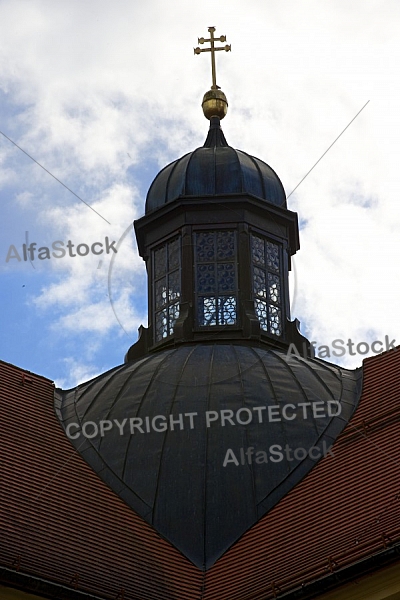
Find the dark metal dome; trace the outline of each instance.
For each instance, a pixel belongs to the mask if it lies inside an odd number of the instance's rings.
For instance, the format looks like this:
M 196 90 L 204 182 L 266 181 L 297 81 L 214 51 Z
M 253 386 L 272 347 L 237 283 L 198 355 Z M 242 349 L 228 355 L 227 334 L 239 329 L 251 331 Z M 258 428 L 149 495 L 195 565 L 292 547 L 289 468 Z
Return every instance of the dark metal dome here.
M 200 568 L 209 568 L 236 540 L 265 514 L 309 472 L 322 457 L 307 455 L 278 460 L 271 456 L 268 462 L 244 459 L 244 450 L 266 451 L 287 445 L 293 449 L 308 449 L 332 444 L 350 419 L 357 405 L 361 388 L 361 370 L 350 371 L 317 359 L 305 359 L 287 355 L 281 351 L 226 344 L 195 344 L 162 351 L 114 369 L 70 391 L 57 390 L 55 406 L 58 417 L 77 450 L 98 475 L 137 513 Z M 226 460 L 233 453 L 237 458 L 236 464 Z M 329 413 L 329 405 L 336 407 L 333 415 Z M 95 431 L 103 425 L 104 435 Z M 290 408 L 285 417 L 285 406 Z
M 227 194 L 248 194 L 253 195 L 277 206 L 286 208 L 286 195 L 282 184 L 279 178 L 272 168 L 264 162 L 240 150 L 236 150 L 229 146 L 220 127 L 220 118 L 212 117 L 210 121 L 210 129 L 206 140 L 203 146 L 173 162 L 160 171 L 151 185 L 147 195 L 146 204 L 146 213 L 153 211 L 183 196 L 211 196 Z

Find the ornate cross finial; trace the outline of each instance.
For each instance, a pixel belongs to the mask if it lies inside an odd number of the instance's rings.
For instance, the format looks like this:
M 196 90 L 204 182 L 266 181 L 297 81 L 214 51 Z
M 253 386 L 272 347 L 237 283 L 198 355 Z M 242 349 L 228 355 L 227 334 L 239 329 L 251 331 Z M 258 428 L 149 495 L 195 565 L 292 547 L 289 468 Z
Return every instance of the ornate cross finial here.
M 223 35 L 218 38 L 214 38 L 215 27 L 209 27 L 208 30 L 210 33 L 210 38 L 206 39 L 202 37 L 197 39 L 199 44 L 203 44 L 206 42 L 210 42 L 210 48 L 200 49 L 200 47 L 195 48 L 194 51 L 195 54 L 199 54 L 203 52 L 211 52 L 212 74 L 212 84 L 211 89 L 216 90 L 221 88 L 216 84 L 215 51 L 225 50 L 227 52 L 231 50 L 231 45 L 226 45 L 223 47 L 215 47 L 215 42 L 225 42 L 227 37 Z

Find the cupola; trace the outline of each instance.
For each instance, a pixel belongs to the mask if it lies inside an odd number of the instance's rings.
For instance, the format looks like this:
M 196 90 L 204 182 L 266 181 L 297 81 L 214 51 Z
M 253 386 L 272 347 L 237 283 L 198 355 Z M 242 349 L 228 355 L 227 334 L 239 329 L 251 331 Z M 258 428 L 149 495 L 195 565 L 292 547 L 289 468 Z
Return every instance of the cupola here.
M 215 41 L 226 41 L 225 35 L 214 39 L 214 28 L 209 28 L 211 39 L 199 38 L 199 43 L 211 42 L 211 49 L 195 48 L 195 54 L 211 50 L 213 83 L 202 102 L 203 111 L 210 124 L 204 145 L 169 164 L 158 173 L 148 191 L 144 216 L 134 223 L 139 252 L 147 265 L 149 328 L 141 327 L 139 341 L 127 352 L 126 361 L 133 360 L 147 353 L 189 342 L 228 341 L 266 345 L 285 349 L 292 343 L 304 355 L 313 355 L 312 345 L 298 332 L 298 321 L 290 321 L 288 273 L 291 267 L 291 257 L 299 248 L 298 215 L 287 209 L 285 190 L 277 174 L 267 163 L 229 145 L 221 128 L 221 120 L 227 113 L 228 102 L 225 95 L 216 84 L 215 69 L 215 50 L 230 51 L 230 46 L 216 48 Z

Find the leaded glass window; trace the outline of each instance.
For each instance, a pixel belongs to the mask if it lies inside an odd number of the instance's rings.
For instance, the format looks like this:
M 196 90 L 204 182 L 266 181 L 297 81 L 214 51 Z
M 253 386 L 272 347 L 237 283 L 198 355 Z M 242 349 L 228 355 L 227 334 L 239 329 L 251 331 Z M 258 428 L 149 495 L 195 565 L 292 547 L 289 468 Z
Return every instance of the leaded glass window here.
M 277 336 L 281 336 L 283 332 L 282 327 L 282 294 L 281 271 L 281 261 L 280 248 L 278 244 L 260 237 L 252 234 L 251 239 L 252 272 L 253 288 L 253 295 L 256 314 L 260 322 L 262 329 Z
M 233 325 L 237 323 L 237 261 L 236 238 L 234 231 L 221 230 L 215 231 L 199 232 L 195 234 L 195 255 L 197 323 L 200 326 Z
M 155 323 L 155 341 L 157 342 L 172 334 L 175 323 L 179 315 L 179 304 L 181 293 L 181 280 L 180 239 L 176 238 L 156 248 L 153 252 L 153 296 Z

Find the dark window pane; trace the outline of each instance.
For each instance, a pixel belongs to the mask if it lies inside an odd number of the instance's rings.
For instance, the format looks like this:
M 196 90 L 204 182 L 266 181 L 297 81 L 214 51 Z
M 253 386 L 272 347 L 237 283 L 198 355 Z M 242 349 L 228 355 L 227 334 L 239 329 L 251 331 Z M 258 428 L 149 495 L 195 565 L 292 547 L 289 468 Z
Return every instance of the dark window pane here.
M 217 261 L 223 260 L 229 258 L 234 258 L 235 254 L 234 233 L 233 231 L 218 231 L 217 234 Z
M 254 264 L 259 265 L 265 265 L 264 240 L 256 236 L 252 235 L 251 238 L 251 244 L 252 260 Z
M 154 257 L 154 275 L 155 279 L 156 279 L 166 274 L 166 249 L 165 245 L 155 250 Z
M 197 291 L 201 293 L 207 293 L 205 292 L 215 293 L 215 264 L 199 264 L 197 267 Z
M 267 241 L 267 265 L 269 269 L 280 272 L 279 271 L 279 250 L 277 245 L 273 243 Z
M 217 289 L 219 293 L 230 291 L 234 293 L 236 284 L 235 277 L 235 263 L 217 263 L 218 284 Z
M 180 267 L 180 248 L 179 239 L 177 238 L 168 244 L 168 270 L 171 271 Z
M 196 258 L 197 262 L 209 262 L 214 261 L 215 257 L 215 253 L 214 234 L 209 232 L 199 233 L 196 236 Z

